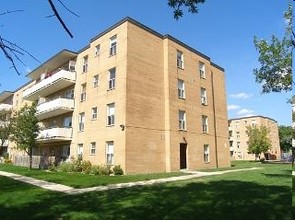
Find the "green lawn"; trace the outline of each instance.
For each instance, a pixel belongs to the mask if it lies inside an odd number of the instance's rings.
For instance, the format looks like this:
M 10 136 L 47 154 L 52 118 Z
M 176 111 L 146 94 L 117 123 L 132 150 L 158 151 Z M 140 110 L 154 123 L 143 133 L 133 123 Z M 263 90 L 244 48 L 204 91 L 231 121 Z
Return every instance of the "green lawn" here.
M 0 176 L 0 219 L 142 219 L 196 219 L 205 220 L 209 219 L 220 220 L 258 219 L 262 220 L 291 219 L 292 180 L 291 175 L 291 166 L 284 164 L 262 164 L 252 163 L 252 166 L 260 166 L 264 169 L 231 173 L 215 176 L 204 177 L 191 180 L 141 187 L 136 187 L 99 192 L 93 192 L 77 195 L 69 195 L 48 191 Z M 234 162 L 234 168 L 251 166 L 250 163 L 240 163 Z M 86 175 L 81 175 L 81 180 L 86 177 Z

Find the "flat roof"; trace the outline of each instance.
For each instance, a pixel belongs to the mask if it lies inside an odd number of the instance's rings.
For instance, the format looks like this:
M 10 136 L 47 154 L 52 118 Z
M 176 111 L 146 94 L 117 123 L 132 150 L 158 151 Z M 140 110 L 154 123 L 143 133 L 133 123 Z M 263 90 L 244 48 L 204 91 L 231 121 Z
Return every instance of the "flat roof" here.
M 256 118 L 258 117 L 271 120 L 277 123 L 277 121 L 269 117 L 264 116 L 260 115 L 254 115 L 252 116 L 248 116 L 244 117 L 234 118 L 228 120 L 230 123 L 230 121 L 239 120 L 247 119 Z

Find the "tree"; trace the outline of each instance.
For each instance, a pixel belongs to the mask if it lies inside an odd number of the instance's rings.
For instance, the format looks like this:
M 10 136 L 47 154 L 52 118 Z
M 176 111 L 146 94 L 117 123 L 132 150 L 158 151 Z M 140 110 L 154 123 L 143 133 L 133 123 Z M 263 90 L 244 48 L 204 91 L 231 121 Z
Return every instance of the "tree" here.
M 17 148 L 25 151 L 28 155 L 30 159 L 29 167 L 31 170 L 32 166 L 32 156 L 33 150 L 36 146 L 36 139 L 38 135 L 39 131 L 38 119 L 37 119 L 35 115 L 36 111 L 36 104 L 34 103 L 30 106 L 26 105 L 17 112 L 16 111 L 16 115 L 13 116 L 12 123 L 12 133 L 11 140 L 15 141 L 17 145 Z
M 249 138 L 248 143 L 248 152 L 254 154 L 255 154 L 255 159 L 260 158 L 260 154 L 262 153 L 266 153 L 271 147 L 271 142 L 268 136 L 269 134 L 269 130 L 267 127 L 263 126 L 257 127 L 259 126 L 247 126 L 247 133 Z
M 281 40 L 273 34 L 269 43 L 265 40 L 259 40 L 255 35 L 254 40 L 254 44 L 259 53 L 258 61 L 260 62 L 261 66 L 260 68 L 255 68 L 253 71 L 257 82 L 262 84 L 262 93 L 277 92 L 287 91 L 291 91 L 292 87 L 292 51 L 295 45 L 294 38 L 294 33 L 292 29 L 292 4 L 289 4 L 288 9 L 285 13 L 284 17 L 287 23 L 285 34 L 282 40 Z
M 1 111 L 0 109 L 0 140 L 1 144 L 0 145 L 0 153 L 5 143 L 9 138 L 11 130 L 11 122 L 10 124 L 11 116 L 11 110 L 2 109 Z
M 292 142 L 293 130 L 291 126 L 285 126 L 281 125 L 283 126 L 279 126 L 279 133 L 280 145 L 281 149 L 285 152 L 289 152 L 292 147 Z
M 168 6 L 174 9 L 173 14 L 174 14 L 174 18 L 177 20 L 181 17 L 183 16 L 183 12 L 182 8 L 187 6 L 189 14 L 190 13 L 198 13 L 198 10 L 197 5 L 206 1 L 204 0 L 168 0 Z

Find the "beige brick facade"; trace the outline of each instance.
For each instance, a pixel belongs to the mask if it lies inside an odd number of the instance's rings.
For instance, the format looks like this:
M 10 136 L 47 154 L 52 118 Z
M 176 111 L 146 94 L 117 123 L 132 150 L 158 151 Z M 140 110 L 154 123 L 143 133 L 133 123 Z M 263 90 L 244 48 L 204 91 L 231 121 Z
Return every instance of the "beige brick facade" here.
M 255 160 L 255 154 L 248 154 L 248 136 L 246 132 L 247 130 L 247 126 L 263 126 L 267 127 L 270 131 L 269 136 L 271 143 L 271 148 L 266 156 L 266 159 L 276 159 L 281 160 L 281 155 L 280 144 L 279 139 L 278 126 L 276 121 L 270 118 L 262 116 L 251 116 L 247 117 L 234 119 L 229 120 L 229 131 L 230 151 L 230 155 L 232 160 Z M 265 157 L 262 154 L 261 157 Z
M 127 173 L 169 172 L 184 169 L 199 169 L 230 165 L 227 123 L 227 115 L 224 70 L 216 64 L 212 63 L 208 57 L 176 39 L 168 35 L 164 36 L 130 18 L 126 18 L 90 40 L 90 44 L 77 53 L 65 50 L 54 56 L 28 75 L 33 81 L 30 88 L 24 93 L 27 100 L 40 102 L 40 106 L 50 102 L 51 110 L 38 111 L 43 130 L 49 130 L 38 140 L 39 146 L 35 153 L 42 155 L 46 154 L 65 157 L 72 156 L 76 157 L 82 153 L 83 159 L 88 160 L 95 164 L 104 164 L 108 162 L 114 164 L 120 164 Z M 75 104 L 66 103 L 64 99 L 72 99 Z M 67 130 L 72 128 L 70 137 L 66 135 Z M 44 82 L 44 87 L 37 86 Z M 73 96 L 69 96 L 73 90 Z

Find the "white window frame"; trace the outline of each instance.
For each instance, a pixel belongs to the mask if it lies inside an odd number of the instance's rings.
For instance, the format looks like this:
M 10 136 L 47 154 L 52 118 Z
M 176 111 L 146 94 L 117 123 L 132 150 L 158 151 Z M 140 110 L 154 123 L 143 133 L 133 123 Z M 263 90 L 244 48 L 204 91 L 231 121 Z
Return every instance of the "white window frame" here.
M 186 130 L 186 112 L 182 110 L 179 110 L 178 119 L 179 117 L 179 130 Z
M 85 83 L 81 85 L 81 89 L 80 100 L 81 102 L 86 101 L 86 83 Z
M 109 56 L 113 56 L 116 55 L 117 47 L 117 35 L 114 35 L 114 36 L 110 38 L 110 45 Z
M 205 64 L 203 62 L 199 62 L 199 70 L 200 78 L 201 78 L 205 79 L 206 77 L 206 73 Z
M 96 153 L 96 142 L 91 142 L 90 145 L 90 155 L 95 155 Z
M 183 69 L 184 69 L 184 56 L 182 51 L 177 50 L 177 67 Z
M 77 156 L 83 156 L 83 143 L 79 143 L 77 147 Z
M 210 161 L 210 146 L 206 144 L 207 145 L 202 146 L 204 147 L 204 163 L 209 163 Z
M 83 57 L 83 64 L 82 73 L 86 73 L 88 70 L 88 55 L 87 55 Z
M 178 80 L 178 98 L 183 99 L 185 99 L 185 82 L 183 80 L 179 79 Z
M 99 56 L 101 51 L 100 52 L 101 47 L 100 49 L 100 44 L 99 44 L 95 46 L 95 56 Z
M 203 133 L 208 133 L 209 132 L 208 125 L 208 116 L 202 115 L 202 129 Z
M 96 120 L 98 115 L 98 108 L 96 107 L 92 107 L 92 114 L 90 115 L 92 115 L 91 119 L 94 120 Z
M 79 113 L 78 121 L 79 123 L 79 128 L 78 126 L 79 132 L 83 132 L 85 127 L 85 112 L 80 112 L 82 113 Z
M 94 88 L 98 87 L 99 83 L 99 74 L 98 74 L 94 76 L 93 77 L 93 88 Z
M 116 69 L 115 67 L 110 69 L 109 70 L 109 82 L 108 89 L 111 90 L 115 89 L 115 85 L 116 73 Z
M 208 105 L 207 98 L 207 93 L 206 88 L 201 87 L 201 104 L 204 105 Z
M 107 126 L 114 126 L 115 122 L 115 103 L 111 103 L 107 105 Z
M 106 142 L 106 164 L 111 165 L 115 164 L 114 163 L 114 143 L 113 141 L 110 141 Z

